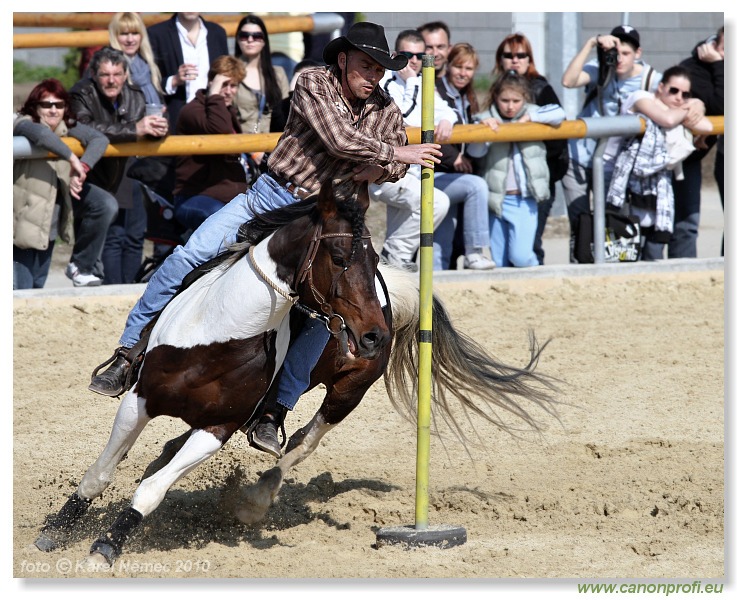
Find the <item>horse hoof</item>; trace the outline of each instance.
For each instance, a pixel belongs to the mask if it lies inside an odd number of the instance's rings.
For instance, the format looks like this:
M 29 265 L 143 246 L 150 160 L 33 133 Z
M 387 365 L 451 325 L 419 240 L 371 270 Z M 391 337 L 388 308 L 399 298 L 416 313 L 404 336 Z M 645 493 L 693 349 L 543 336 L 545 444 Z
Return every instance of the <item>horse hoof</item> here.
M 61 541 L 56 540 L 45 533 L 41 533 L 34 542 L 34 546 L 39 550 L 45 552 L 50 552 L 60 548 L 62 545 Z
M 276 496 L 281 485 L 283 476 L 281 469 L 277 467 L 273 467 L 262 474 L 257 483 L 245 490 L 244 506 L 236 511 L 236 516 L 242 523 L 250 525 L 262 520 L 271 504 Z
M 97 564 L 101 564 L 99 560 L 104 560 L 108 566 L 112 566 L 119 554 L 112 545 L 98 540 L 92 545 L 88 559 L 88 561 L 93 561 Z
M 109 572 L 112 568 L 112 563 L 108 562 L 107 557 L 98 552 L 92 552 L 79 563 L 78 572 L 83 574 L 102 573 Z

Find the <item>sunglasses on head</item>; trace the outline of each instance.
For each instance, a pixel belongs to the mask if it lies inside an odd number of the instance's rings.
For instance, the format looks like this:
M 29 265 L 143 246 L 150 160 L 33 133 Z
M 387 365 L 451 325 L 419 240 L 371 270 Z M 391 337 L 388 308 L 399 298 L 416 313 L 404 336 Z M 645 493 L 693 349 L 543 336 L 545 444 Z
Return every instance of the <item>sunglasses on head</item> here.
M 685 91 L 678 89 L 680 88 L 673 87 L 669 87 L 668 91 L 667 91 L 669 95 L 676 95 L 679 93 L 681 94 L 683 99 L 686 100 L 691 98 L 693 94 L 689 91 Z
M 39 101 L 38 104 L 39 107 L 45 109 L 55 108 L 60 109 L 65 109 L 65 101 Z
M 424 56 L 425 52 L 413 53 L 414 52 L 405 51 L 401 51 L 397 53 L 406 57 L 410 59 L 414 57 L 419 60 L 422 60 L 423 54 Z
M 265 39 L 265 35 L 261 32 L 251 32 L 239 31 L 237 35 L 238 40 L 248 40 L 249 38 L 255 41 L 261 41 Z
M 528 53 L 522 52 L 513 53 L 509 52 L 506 52 L 502 53 L 502 58 L 509 60 L 513 59 L 515 57 L 520 60 L 528 58 Z

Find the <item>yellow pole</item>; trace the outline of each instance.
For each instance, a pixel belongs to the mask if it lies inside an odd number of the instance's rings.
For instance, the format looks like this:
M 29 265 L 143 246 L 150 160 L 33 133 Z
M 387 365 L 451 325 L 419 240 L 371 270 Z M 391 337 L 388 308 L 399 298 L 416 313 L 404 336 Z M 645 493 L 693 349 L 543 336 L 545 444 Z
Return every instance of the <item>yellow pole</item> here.
M 423 166 L 421 173 L 420 273 L 420 324 L 417 432 L 416 496 L 415 529 L 425 531 L 428 527 L 429 481 L 429 462 L 432 382 L 431 364 L 432 352 L 433 219 L 434 168 Z M 435 84 L 434 55 L 423 55 L 422 82 L 422 106 L 421 137 L 422 143 L 432 143 L 434 139 L 434 96 Z

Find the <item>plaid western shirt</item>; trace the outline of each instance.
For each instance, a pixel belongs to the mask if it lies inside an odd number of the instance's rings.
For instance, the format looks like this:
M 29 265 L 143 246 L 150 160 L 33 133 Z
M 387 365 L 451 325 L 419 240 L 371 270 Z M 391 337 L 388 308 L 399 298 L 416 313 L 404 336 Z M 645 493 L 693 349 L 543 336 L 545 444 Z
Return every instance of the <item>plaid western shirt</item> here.
M 385 172 L 376 183 L 399 180 L 405 174 L 408 166 L 394 161 L 393 147 L 406 145 L 407 138 L 400 109 L 378 85 L 364 104 L 359 116 L 355 117 L 341 91 L 341 85 L 332 68 L 307 69 L 299 77 L 296 83 L 289 116 L 284 132 L 268 160 L 269 171 L 313 192 L 331 178 L 360 164 L 380 165 Z

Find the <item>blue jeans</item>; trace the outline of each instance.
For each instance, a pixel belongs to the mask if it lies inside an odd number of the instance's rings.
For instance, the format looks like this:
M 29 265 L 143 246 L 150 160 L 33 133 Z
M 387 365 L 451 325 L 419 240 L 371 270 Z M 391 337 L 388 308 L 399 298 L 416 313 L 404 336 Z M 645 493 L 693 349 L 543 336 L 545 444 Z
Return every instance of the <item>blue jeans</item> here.
M 73 209 L 75 241 L 70 261 L 76 264 L 82 273 L 91 273 L 101 278 L 105 275 L 101 257 L 108 230 L 118 213 L 118 203 L 115 197 L 109 192 L 93 184 L 84 182 L 80 201 L 73 198 L 72 205 Z
M 544 264 L 544 259 L 545 253 L 543 247 L 542 239 L 549 215 L 555 202 L 556 186 L 555 182 L 551 182 L 550 187 L 550 199 L 538 203 L 538 222 L 533 249 L 538 259 L 540 265 Z
M 435 231 L 433 238 L 434 270 L 447 270 L 450 265 L 456 221 L 456 214 L 455 205 L 463 204 L 463 236 L 465 252 L 469 253 L 488 246 L 489 232 L 488 187 L 486 181 L 478 175 L 459 173 L 435 173 L 434 187 L 444 192 L 449 198 L 451 209 Z
M 296 202 L 295 198 L 273 180 L 270 176 L 265 174 L 260 177 L 248 192 L 240 194 L 207 219 L 190 237 L 186 245 L 177 247 L 152 276 L 143 294 L 129 314 L 125 329 L 120 341 L 121 346 L 132 347 L 140 338 L 141 330 L 166 304 L 176 292 L 185 276 L 194 268 L 219 254 L 235 241 L 239 226 L 257 214 Z M 309 337 L 300 335 L 286 354 L 283 373 L 278 382 L 278 402 L 291 409 L 309 385 L 309 374 L 319 359 L 331 335 L 320 321 Z M 311 327 L 304 327 L 303 332 L 308 331 Z
M 131 185 L 132 203 L 132 208 L 120 208 L 117 217 L 108 230 L 102 254 L 102 260 L 104 267 L 104 284 L 124 284 L 133 283 L 140 267 L 142 262 L 147 219 L 146 211 L 144 206 L 140 183 L 135 181 Z
M 701 185 L 702 183 L 701 160 L 686 161 L 682 162 L 684 179 L 680 181 L 674 180 L 673 187 L 675 206 L 673 234 L 668 245 L 668 258 L 697 258 L 697 241 L 700 216 Z
M 210 216 L 225 206 L 223 202 L 206 195 L 197 195 L 188 197 L 177 195 L 174 199 L 175 208 L 174 215 L 177 220 L 188 229 L 195 230 Z
M 533 198 L 505 195 L 502 205 L 502 216 L 498 217 L 492 212 L 489 216 L 491 233 L 490 237 L 492 257 L 498 266 L 509 267 L 509 266 L 520 267 L 536 266 L 539 264 L 533 248 L 538 221 L 537 212 L 537 203 Z
M 27 249 L 23 249 L 13 246 L 13 290 L 28 289 L 38 289 L 43 288 L 49 272 L 55 241 L 50 241 L 47 250 Z

